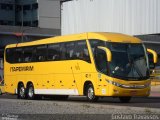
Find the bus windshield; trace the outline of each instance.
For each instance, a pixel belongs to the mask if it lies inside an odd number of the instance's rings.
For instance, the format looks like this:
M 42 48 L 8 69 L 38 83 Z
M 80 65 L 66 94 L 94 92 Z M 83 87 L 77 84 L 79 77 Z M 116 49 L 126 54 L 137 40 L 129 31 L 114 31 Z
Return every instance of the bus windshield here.
M 92 40 L 90 42 L 94 56 L 96 66 L 98 71 L 113 77 L 125 80 L 141 80 L 148 79 L 149 77 L 149 68 L 148 59 L 144 45 L 141 43 L 124 43 L 110 42 L 106 42 L 99 40 Z M 101 46 L 109 48 L 112 54 L 112 61 L 107 63 L 106 54 L 104 51 L 99 51 L 101 50 L 95 49 L 99 46 Z
M 147 60 L 148 59 L 145 53 L 145 49 L 143 45 L 141 44 L 132 44 L 124 43 L 126 44 L 118 43 L 108 43 L 107 45 L 109 49 L 110 48 L 112 55 L 112 61 L 109 65 L 110 73 L 110 75 L 116 78 L 131 80 L 141 80 L 149 78 L 149 70 Z

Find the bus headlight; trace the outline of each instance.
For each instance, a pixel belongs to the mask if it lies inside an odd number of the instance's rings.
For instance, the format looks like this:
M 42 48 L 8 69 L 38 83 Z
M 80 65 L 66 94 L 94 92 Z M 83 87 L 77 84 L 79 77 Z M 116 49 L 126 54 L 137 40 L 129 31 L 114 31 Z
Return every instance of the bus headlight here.
M 107 80 L 106 79 L 107 82 L 118 87 L 130 89 L 141 89 L 146 88 L 150 86 L 150 83 L 149 83 L 142 85 L 127 85 L 118 83 L 113 81 Z
M 114 85 L 118 87 L 121 87 L 123 85 L 121 84 L 113 81 L 107 80 L 106 79 L 107 82 Z

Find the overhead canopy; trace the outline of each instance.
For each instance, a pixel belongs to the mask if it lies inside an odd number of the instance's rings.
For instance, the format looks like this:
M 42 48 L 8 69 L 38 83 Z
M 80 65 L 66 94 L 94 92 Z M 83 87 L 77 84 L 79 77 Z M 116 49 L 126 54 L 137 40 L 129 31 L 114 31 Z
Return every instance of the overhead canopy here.
M 22 35 L 23 37 L 23 42 L 32 41 L 32 40 L 36 40 L 49 37 L 58 36 L 61 34 L 60 31 L 60 29 L 48 29 L 44 28 L 30 27 L 26 27 L 10 26 L 6 26 L 0 25 L 0 48 L 4 48 L 5 46 L 9 44 L 22 42 Z
M 4 34 L 11 35 L 11 34 L 16 35 L 17 33 L 21 33 L 25 35 L 36 36 L 56 36 L 61 34 L 60 29 L 50 29 L 46 28 L 32 27 L 26 27 L 16 26 L 12 26 L 0 25 L 0 34 Z

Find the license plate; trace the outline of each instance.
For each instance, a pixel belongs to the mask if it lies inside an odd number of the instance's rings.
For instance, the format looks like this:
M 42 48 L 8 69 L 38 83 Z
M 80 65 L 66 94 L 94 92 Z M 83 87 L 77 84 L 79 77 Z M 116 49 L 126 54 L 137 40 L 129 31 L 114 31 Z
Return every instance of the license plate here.
M 136 95 L 137 93 L 137 91 L 130 91 L 131 96 L 132 95 Z

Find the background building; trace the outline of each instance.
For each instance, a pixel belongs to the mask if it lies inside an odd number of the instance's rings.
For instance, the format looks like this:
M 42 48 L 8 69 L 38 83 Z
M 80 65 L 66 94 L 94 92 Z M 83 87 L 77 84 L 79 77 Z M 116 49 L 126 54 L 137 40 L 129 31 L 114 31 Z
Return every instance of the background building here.
M 0 3 L 0 13 L 3 17 L 0 18 L 0 25 L 4 25 L 19 26 L 28 26 L 37 27 L 38 25 L 38 5 L 37 0 L 26 0 L 28 1 L 22 0 L 1 0 Z
M 8 44 L 22 42 L 37 40 L 43 38 L 49 37 L 56 36 L 61 34 L 61 27 L 60 22 L 61 24 L 60 17 L 60 1 L 62 0 L 0 0 L 0 50 L 0 58 L 2 58 L 3 54 L 4 47 Z
M 1 17 L 0 20 L 0 25 L 21 26 L 25 26 L 36 27 L 45 28 L 60 29 L 60 0 L 0 0 L 0 15 L 4 17 Z
M 0 16 L 1 14 L 0 21 L 0 25 L 15 25 L 15 7 L 14 3 L 15 5 L 15 0 L 0 0 Z

